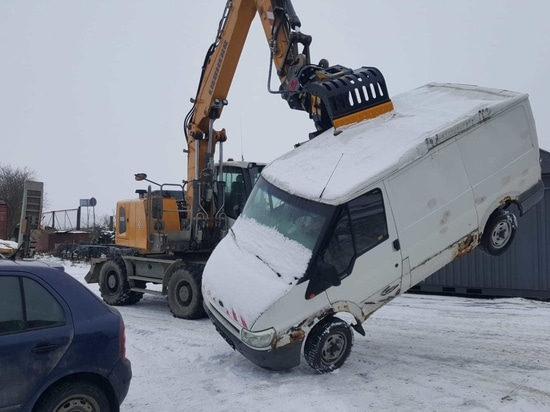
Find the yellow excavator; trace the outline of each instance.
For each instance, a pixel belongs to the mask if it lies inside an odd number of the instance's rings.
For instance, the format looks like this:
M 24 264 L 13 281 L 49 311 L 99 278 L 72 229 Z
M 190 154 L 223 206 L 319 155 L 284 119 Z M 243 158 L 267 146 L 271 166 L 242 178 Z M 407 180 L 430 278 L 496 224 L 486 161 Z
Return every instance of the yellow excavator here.
M 225 129 L 215 130 L 213 126 L 227 104 L 227 95 L 251 24 L 256 14 L 260 18 L 271 56 L 267 77 L 271 80 L 273 68 L 280 81 L 278 89 L 273 91 L 268 80 L 268 92 L 279 95 L 288 102 L 290 108 L 307 112 L 316 126 L 311 138 L 324 131 L 378 116 L 393 109 L 382 73 L 374 67 L 363 67 L 353 70 L 339 65 L 331 66 L 323 59 L 317 64 L 311 64 L 309 48 L 312 38 L 300 31 L 301 23 L 290 0 L 230 0 L 226 3 L 214 41 L 206 53 L 195 98 L 191 99 L 192 107 L 185 119 L 185 133 L 188 145 L 186 150 L 188 162 L 187 179 L 183 184 L 157 184 L 142 173 L 135 174 L 136 180 L 150 182 L 156 189 L 138 190 L 138 198 L 116 203 L 116 245 L 111 256 L 92 260 L 91 268 L 85 279 L 89 283 L 98 283 L 103 300 L 112 305 L 135 304 L 148 292 L 166 296 L 173 316 L 193 320 L 205 315 L 202 304 L 201 285 L 202 271 L 210 253 L 227 232 L 233 220 L 237 218 L 264 165 L 251 162 L 222 162 L 223 143 L 227 138 Z M 216 164 L 214 157 L 216 147 L 220 157 Z

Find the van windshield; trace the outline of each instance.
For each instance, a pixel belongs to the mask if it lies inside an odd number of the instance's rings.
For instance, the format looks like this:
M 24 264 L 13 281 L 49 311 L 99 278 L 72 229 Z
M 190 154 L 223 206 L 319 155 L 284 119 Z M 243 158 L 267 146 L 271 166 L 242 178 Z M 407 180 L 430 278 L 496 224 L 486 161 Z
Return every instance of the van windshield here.
M 329 218 L 336 207 L 294 196 L 276 187 L 260 177 L 253 190 L 243 210 L 243 215 L 254 220 L 263 225 L 273 228 L 286 237 L 296 241 L 312 251 L 317 243 L 321 233 Z

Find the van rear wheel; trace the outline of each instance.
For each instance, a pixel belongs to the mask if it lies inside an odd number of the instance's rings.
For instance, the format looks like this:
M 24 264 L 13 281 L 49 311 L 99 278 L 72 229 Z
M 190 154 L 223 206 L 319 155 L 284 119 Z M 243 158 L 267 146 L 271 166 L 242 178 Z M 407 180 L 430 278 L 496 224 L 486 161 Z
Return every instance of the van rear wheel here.
M 517 226 L 517 220 L 515 215 L 508 211 L 501 209 L 494 213 L 490 218 L 485 228 L 480 244 L 480 248 L 486 253 L 492 256 L 498 256 L 503 254 L 509 247 L 514 239 Z
M 319 322 L 311 331 L 306 340 L 304 347 L 304 355 L 307 362 L 317 373 L 328 373 L 341 367 L 349 356 L 353 343 L 353 334 L 351 328 L 347 322 L 335 317 L 327 317 Z

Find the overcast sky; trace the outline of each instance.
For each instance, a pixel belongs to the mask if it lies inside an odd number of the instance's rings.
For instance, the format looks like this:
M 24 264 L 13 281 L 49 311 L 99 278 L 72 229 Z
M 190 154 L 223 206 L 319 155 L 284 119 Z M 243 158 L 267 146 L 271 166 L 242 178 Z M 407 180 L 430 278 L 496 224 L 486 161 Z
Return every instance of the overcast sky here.
M 19 168 L 28 167 L 45 186 L 47 200 L 46 211 L 76 208 L 80 199 L 97 198 L 96 214 L 113 214 L 117 200 L 135 197 L 134 189 L 147 187 L 133 180 L 134 173 L 145 172 L 156 182 L 179 182 L 187 178 L 183 118 L 191 107 L 189 99 L 195 95 L 204 56 L 214 37 L 226 0 L 193 1 L 187 0 L 85 0 L 0 0 L 0 164 Z M 430 82 L 459 82 L 530 93 L 541 148 L 550 150 L 550 3 L 546 0 L 315 0 L 292 1 L 302 22 L 302 31 L 313 36 L 311 48 L 313 62 L 326 57 L 330 63 L 351 67 L 376 66 L 383 72 L 391 96 Z M 227 129 L 228 141 L 224 147 L 224 157 L 267 162 L 291 149 L 296 142 L 304 141 L 314 128 L 306 113 L 290 110 L 282 99 L 266 92 L 269 52 L 258 18 L 252 25 L 228 98 L 229 104 L 214 127 Z

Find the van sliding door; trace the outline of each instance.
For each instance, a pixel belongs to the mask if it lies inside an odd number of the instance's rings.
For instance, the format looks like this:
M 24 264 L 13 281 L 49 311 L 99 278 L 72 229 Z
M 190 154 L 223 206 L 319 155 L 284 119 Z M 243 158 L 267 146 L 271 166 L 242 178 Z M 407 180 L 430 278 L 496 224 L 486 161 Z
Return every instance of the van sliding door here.
M 411 282 L 405 288 L 412 286 L 454 259 L 454 250 L 458 241 L 477 231 L 477 215 L 470 183 L 456 142 L 452 140 L 444 143 L 434 149 L 410 166 L 388 179 L 387 188 L 398 232 L 404 259 L 409 259 Z

